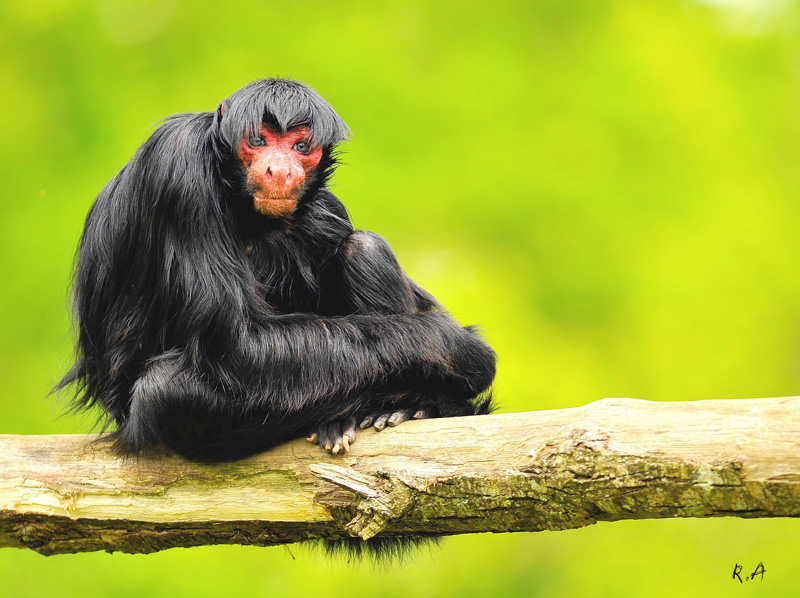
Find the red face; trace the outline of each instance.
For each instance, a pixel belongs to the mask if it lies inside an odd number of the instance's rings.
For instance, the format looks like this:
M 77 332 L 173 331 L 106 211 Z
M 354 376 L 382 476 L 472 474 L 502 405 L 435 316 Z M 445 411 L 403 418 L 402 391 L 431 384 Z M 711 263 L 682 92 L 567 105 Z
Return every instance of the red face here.
M 287 216 L 294 211 L 305 184 L 307 175 L 319 164 L 322 154 L 322 148 L 311 144 L 308 127 L 298 127 L 284 134 L 274 132 L 264 125 L 256 135 L 245 135 L 241 142 L 238 154 L 245 166 L 247 186 L 254 199 L 255 208 L 264 215 L 277 218 Z

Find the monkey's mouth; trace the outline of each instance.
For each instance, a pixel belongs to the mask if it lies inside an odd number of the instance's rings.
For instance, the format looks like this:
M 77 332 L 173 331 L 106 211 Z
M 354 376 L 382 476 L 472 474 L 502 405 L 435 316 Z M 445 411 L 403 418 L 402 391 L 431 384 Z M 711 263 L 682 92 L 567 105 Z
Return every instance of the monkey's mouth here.
M 275 217 L 279 217 L 287 215 L 293 212 L 297 204 L 297 197 L 266 197 L 254 195 L 254 205 L 255 209 L 266 216 Z

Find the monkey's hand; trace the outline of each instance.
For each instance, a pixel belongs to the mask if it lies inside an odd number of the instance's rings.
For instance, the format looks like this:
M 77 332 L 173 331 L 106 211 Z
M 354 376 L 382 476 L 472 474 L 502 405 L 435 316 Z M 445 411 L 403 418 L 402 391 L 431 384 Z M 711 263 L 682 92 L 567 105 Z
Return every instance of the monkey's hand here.
M 332 454 L 347 453 L 356 436 L 356 418 L 349 419 L 320 426 L 318 430 L 310 434 L 305 440 L 317 444 L 322 448 Z M 358 429 L 366 429 L 372 426 L 377 431 L 383 430 L 387 425 L 393 427 L 410 419 L 425 419 L 431 417 L 431 413 L 427 410 L 407 409 L 401 409 L 386 413 L 379 412 L 368 415 L 358 424 Z
M 387 425 L 391 427 L 397 426 L 401 423 L 410 419 L 425 419 L 433 416 L 428 410 L 406 409 L 401 409 L 392 412 L 384 413 L 380 412 L 371 414 L 362 419 L 359 425 L 359 429 L 366 429 L 372 426 L 377 431 L 383 430 Z
M 320 426 L 316 431 L 311 433 L 305 440 L 317 444 L 322 448 L 332 454 L 345 453 L 349 451 L 350 445 L 355 441 L 356 435 L 356 418 L 351 418 L 341 421 L 335 421 L 331 423 Z

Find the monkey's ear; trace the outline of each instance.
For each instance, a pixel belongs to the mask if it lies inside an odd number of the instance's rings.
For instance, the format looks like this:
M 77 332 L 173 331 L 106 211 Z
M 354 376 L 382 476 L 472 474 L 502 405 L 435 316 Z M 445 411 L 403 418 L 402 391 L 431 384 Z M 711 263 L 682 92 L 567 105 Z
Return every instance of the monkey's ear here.
M 221 121 L 225 111 L 225 106 L 224 102 L 220 102 L 216 110 L 216 119 L 219 123 Z

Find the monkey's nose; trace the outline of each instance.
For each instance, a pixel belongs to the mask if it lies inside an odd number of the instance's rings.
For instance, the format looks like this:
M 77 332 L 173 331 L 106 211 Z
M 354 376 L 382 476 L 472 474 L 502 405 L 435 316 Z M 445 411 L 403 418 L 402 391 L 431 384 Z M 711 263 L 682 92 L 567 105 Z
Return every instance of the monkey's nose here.
M 291 168 L 287 165 L 278 163 L 280 164 L 269 164 L 265 173 L 265 178 L 279 184 L 290 181 L 291 177 Z

